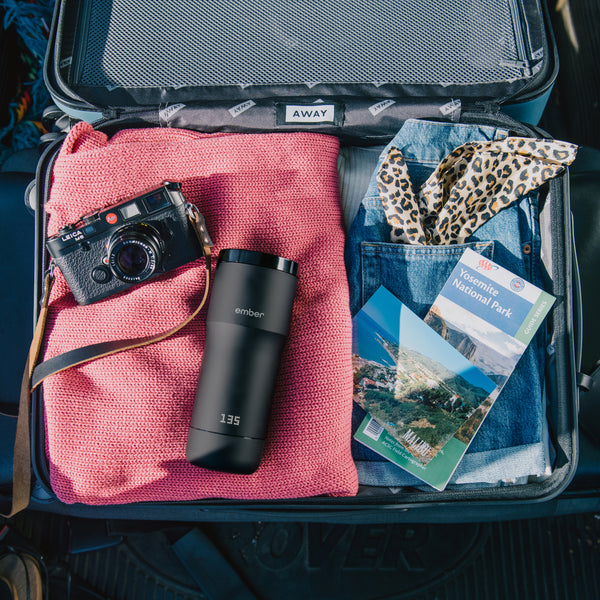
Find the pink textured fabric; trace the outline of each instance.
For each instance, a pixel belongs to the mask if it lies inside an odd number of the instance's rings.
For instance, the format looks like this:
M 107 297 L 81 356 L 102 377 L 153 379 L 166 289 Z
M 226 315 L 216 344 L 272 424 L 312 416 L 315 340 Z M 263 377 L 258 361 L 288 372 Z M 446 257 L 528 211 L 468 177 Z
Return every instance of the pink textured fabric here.
M 112 504 L 140 501 L 182 501 L 214 497 L 237 499 L 293 498 L 320 495 L 355 495 L 358 477 L 350 454 L 352 397 L 351 328 L 343 254 L 344 235 L 337 186 L 337 139 L 323 135 L 303 133 L 247 135 L 224 134 L 208 135 L 173 129 L 123 130 L 109 139 L 82 122 L 71 131 L 57 159 L 48 210 L 50 234 L 85 213 L 169 180 L 182 182 L 184 195 L 203 212 L 217 252 L 224 247 L 238 247 L 281 255 L 299 262 L 299 280 L 290 333 L 282 360 L 262 464 L 254 475 L 225 474 L 190 466 L 185 459 L 185 445 L 203 349 L 205 311 L 179 334 L 154 345 L 103 358 L 51 377 L 43 383 L 46 424 L 46 446 L 52 488 L 65 503 Z M 52 295 L 45 358 L 90 343 L 160 332 L 184 320 L 199 302 L 204 286 L 203 261 L 199 260 L 91 306 L 78 307 L 60 273 Z

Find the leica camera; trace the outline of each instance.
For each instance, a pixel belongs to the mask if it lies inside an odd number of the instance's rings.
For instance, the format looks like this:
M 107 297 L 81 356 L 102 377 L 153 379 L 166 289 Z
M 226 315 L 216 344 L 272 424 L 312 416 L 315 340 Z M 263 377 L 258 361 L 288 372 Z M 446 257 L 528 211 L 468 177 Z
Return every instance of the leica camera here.
M 134 285 L 176 268 L 203 256 L 202 248 L 187 215 L 188 208 L 179 183 L 165 182 L 161 187 L 84 216 L 74 223 L 62 227 L 57 234 L 47 239 L 47 249 L 64 276 L 77 302 L 81 305 L 90 304 L 127 289 Z

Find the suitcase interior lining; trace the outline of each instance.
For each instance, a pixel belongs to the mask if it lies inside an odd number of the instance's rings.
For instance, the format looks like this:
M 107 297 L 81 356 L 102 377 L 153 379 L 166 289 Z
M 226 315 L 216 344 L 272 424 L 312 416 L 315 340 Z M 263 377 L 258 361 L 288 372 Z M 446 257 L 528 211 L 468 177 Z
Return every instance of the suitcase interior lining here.
M 571 251 L 560 240 L 569 234 L 568 224 L 569 204 L 565 196 L 565 181 L 553 180 L 541 196 L 540 222 L 543 242 L 542 260 L 548 275 L 547 291 L 557 296 L 558 301 L 548 321 L 552 334 L 550 343 L 552 347 L 547 366 L 547 413 L 549 433 L 548 446 L 552 463 L 552 471 L 545 476 L 509 484 L 485 485 L 464 484 L 449 487 L 441 493 L 428 489 L 376 487 L 361 485 L 357 496 L 335 501 L 319 497 L 307 498 L 297 501 L 234 501 L 226 499 L 200 500 L 194 503 L 186 503 L 191 513 L 208 505 L 216 507 L 250 507 L 276 510 L 281 507 L 310 510 L 335 506 L 361 507 L 365 504 L 377 511 L 377 505 L 391 503 L 399 507 L 406 503 L 427 505 L 441 501 L 525 500 L 552 498 L 566 487 L 575 471 L 577 463 L 576 403 L 573 399 L 577 393 L 571 372 L 565 365 L 571 365 L 574 360 L 574 337 L 568 315 L 574 312 L 570 303 L 569 282 L 571 275 Z M 37 393 L 33 417 L 37 432 L 34 436 L 34 447 L 36 472 L 42 481 L 48 481 L 43 430 L 39 428 L 42 422 L 35 416 L 41 409 L 41 398 Z M 350 184 L 359 197 L 367 185 L 371 169 L 353 172 Z M 367 152 L 372 155 L 367 162 L 373 160 L 379 148 L 368 148 Z M 153 511 L 147 503 L 144 510 Z M 342 147 L 341 161 L 345 154 Z M 43 228 L 37 232 L 43 235 Z

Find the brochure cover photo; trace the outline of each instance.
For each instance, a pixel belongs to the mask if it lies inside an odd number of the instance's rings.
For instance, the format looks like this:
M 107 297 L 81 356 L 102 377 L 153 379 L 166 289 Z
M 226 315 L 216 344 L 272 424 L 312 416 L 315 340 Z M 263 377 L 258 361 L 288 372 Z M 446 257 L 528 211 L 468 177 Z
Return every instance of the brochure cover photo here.
M 554 302 L 552 296 L 473 251 L 468 248 L 455 268 L 430 309 L 424 320 L 430 326 L 496 383 L 501 388 L 511 374 L 524 351 Z
M 485 375 L 450 344 L 412 312 L 384 287 L 380 287 L 355 317 L 353 323 L 354 339 L 353 360 L 355 401 L 419 463 L 424 466 L 436 455 L 474 413 L 496 387 L 496 383 Z

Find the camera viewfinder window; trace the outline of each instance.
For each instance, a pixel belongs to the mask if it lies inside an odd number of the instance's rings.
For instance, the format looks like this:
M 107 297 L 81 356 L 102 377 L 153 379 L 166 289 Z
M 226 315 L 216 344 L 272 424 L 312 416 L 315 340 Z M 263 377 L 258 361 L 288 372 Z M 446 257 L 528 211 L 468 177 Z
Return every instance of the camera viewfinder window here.
M 144 198 L 144 201 L 149 212 L 153 212 L 162 209 L 170 204 L 169 200 L 161 193 L 155 193 Z
M 124 219 L 129 219 L 133 217 L 138 216 L 141 212 L 136 203 L 131 203 L 121 208 L 121 213 Z

